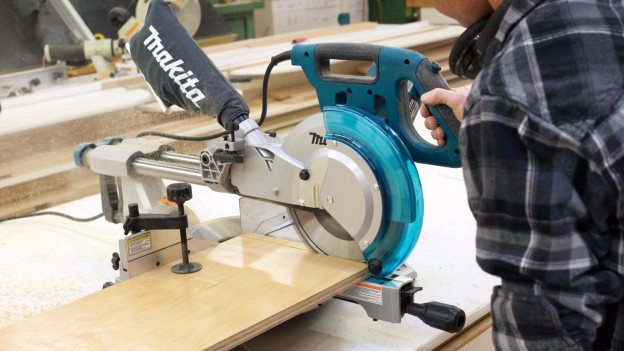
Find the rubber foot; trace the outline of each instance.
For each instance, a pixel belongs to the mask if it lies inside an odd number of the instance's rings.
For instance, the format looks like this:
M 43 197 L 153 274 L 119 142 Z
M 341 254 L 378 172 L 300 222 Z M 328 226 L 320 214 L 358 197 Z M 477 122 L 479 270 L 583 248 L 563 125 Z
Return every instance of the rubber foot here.
M 202 269 L 202 265 L 198 263 L 190 262 L 187 264 L 182 263 L 172 266 L 171 270 L 173 273 L 180 274 L 184 274 L 193 273 L 198 271 Z

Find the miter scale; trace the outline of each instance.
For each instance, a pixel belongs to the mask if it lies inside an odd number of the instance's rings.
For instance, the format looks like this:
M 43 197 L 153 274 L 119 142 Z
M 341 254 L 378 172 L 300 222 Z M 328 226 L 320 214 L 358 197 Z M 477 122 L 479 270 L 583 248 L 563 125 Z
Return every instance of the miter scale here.
M 165 192 L 162 178 L 207 186 L 216 191 L 243 196 L 240 223 L 249 223 L 265 205 L 277 213 L 287 213 L 293 224 L 288 226 L 278 220 L 268 232 L 287 227 L 314 251 L 351 260 L 366 262 L 373 277 L 339 296 L 361 304 L 372 318 L 398 323 L 405 312 L 416 315 L 430 325 L 452 332 L 462 329 L 465 318 L 463 312 L 455 307 L 437 303 L 420 305 L 411 302 L 416 289 L 413 277 L 394 274 L 414 248 L 422 225 L 423 198 L 415 162 L 459 167 L 456 135 L 459 125 L 449 108 L 430 107 L 448 137 L 447 146 L 440 148 L 428 144 L 413 129 L 408 102 L 435 87 L 447 87 L 436 66 L 417 52 L 363 44 L 321 44 L 297 45 L 289 52 L 273 57 L 271 66 L 286 59 L 301 67 L 317 91 L 322 112 L 308 118 L 296 126 L 284 140 L 261 132 L 259 124 L 248 118 L 249 112 L 244 102 L 189 36 L 174 35 L 179 24 L 170 9 L 161 1 L 153 1 L 143 30 L 134 36 L 129 51 L 163 105 L 175 104 L 191 111 L 216 116 L 227 131 L 225 139 L 209 143 L 198 156 L 176 153 L 171 146 L 148 139 L 106 139 L 100 145 L 87 144 L 79 146 L 75 151 L 76 164 L 90 168 L 101 175 L 103 205 L 107 220 L 126 223 L 155 215 L 165 219 L 165 224 L 134 226 L 133 234 L 120 241 L 119 263 L 125 279 L 161 263 L 174 252 L 175 234 L 156 234 L 157 229 L 173 229 L 167 221 L 176 209 L 161 202 Z M 372 66 L 367 76 L 345 76 L 332 73 L 329 66 L 330 59 L 370 61 Z M 228 235 L 211 224 L 195 224 L 189 220 L 194 239 L 189 242 L 190 251 L 201 249 L 200 238 L 214 241 L 227 240 Z M 165 244 L 140 251 L 136 247 L 148 247 L 146 233 L 151 237 L 171 235 Z M 240 234 L 237 222 L 230 219 L 225 222 L 225 233 Z M 165 69 L 170 62 L 178 62 L 181 73 Z M 127 208 L 134 202 L 132 213 Z M 135 243 L 142 239 L 144 246 Z

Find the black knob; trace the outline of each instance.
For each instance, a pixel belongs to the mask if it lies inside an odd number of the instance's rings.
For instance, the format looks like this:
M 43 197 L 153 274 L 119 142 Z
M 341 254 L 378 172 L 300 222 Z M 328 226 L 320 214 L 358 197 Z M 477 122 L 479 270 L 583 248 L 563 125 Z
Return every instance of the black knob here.
M 310 177 L 310 172 L 306 169 L 304 169 L 300 171 L 299 176 L 301 180 L 307 181 Z
M 368 268 L 370 272 L 374 275 L 377 275 L 381 273 L 382 269 L 382 265 L 380 261 L 376 259 L 370 259 L 368 263 Z
M 118 270 L 119 269 L 120 257 L 118 253 L 116 252 L 115 251 L 112 255 L 111 264 L 112 262 L 112 267 L 114 270 Z
M 114 285 L 115 284 L 109 281 L 105 283 L 104 282 L 102 289 L 105 289 Z
M 269 137 L 274 138 L 277 136 L 277 132 L 274 130 L 270 130 L 267 132 L 266 133 Z
M 129 217 L 138 217 L 139 215 L 139 211 L 138 204 L 134 203 L 130 203 L 128 206 L 129 213 Z
M 167 197 L 168 201 L 173 202 L 177 204 L 181 204 L 191 199 L 192 195 L 191 185 L 187 183 L 175 183 L 167 186 Z

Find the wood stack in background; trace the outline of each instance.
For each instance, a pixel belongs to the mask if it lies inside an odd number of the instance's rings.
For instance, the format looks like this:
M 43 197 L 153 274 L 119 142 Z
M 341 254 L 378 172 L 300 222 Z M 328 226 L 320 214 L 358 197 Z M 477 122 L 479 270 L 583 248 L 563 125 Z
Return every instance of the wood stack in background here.
M 56 122 L 45 126 L 4 134 L 0 138 L 0 218 L 39 210 L 99 192 L 98 177 L 92 171 L 76 168 L 73 159 L 73 150 L 79 143 L 96 142 L 107 136 L 130 138 L 143 131 L 150 130 L 194 136 L 211 134 L 223 130 L 212 117 L 192 114 L 182 111 L 171 114 L 162 114 L 152 104 L 120 109 L 113 107 L 118 101 L 111 101 L 111 111 L 94 115 L 85 114 L 82 118 Z M 469 83 L 455 78 L 448 70 L 448 55 L 455 41 L 464 29 L 456 26 L 428 26 L 419 23 L 397 26 L 381 26 L 367 22 L 249 40 L 209 47 L 204 50 L 222 72 L 230 79 L 246 81 L 234 84 L 242 93 L 251 110 L 251 118 L 258 120 L 261 112 L 261 92 L 262 76 L 271 57 L 291 48 L 294 42 L 350 42 L 375 44 L 416 50 L 442 66 L 442 73 L 452 88 Z M 263 130 L 277 129 L 279 137 L 283 137 L 294 125 L 319 110 L 315 92 L 300 69 L 283 62 L 275 68 L 270 80 L 268 114 Z M 117 78 L 102 85 L 102 89 L 123 89 L 128 92 L 146 88 L 142 77 Z M 366 68 L 354 62 L 344 61 L 333 64 L 332 71 L 348 74 L 361 74 Z M 197 154 L 207 142 L 171 142 L 178 151 Z M 78 106 L 66 106 L 70 109 L 81 108 L 88 112 L 89 101 L 81 101 Z M 46 105 L 42 103 L 41 120 L 46 118 Z M 8 112 L 1 111 L 0 120 Z

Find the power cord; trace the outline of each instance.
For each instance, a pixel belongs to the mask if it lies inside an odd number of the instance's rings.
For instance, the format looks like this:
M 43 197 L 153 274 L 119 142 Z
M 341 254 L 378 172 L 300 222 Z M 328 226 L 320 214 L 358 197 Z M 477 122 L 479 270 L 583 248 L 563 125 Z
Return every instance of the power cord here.
M 258 126 L 261 126 L 264 122 L 266 118 L 267 112 L 268 88 L 269 78 L 272 70 L 275 66 L 281 62 L 291 59 L 291 51 L 286 51 L 272 57 L 270 62 L 265 72 L 263 80 L 262 105 L 262 110 L 260 119 L 258 122 Z
M 189 141 L 205 141 L 214 139 L 228 135 L 230 133 L 227 131 L 225 131 L 206 136 L 202 136 L 196 137 L 177 135 L 159 132 L 153 131 L 145 131 L 137 134 L 137 138 L 145 136 L 157 136 L 176 140 Z
M 83 218 L 78 218 L 73 216 L 58 212 L 52 211 L 42 211 L 44 212 L 29 213 L 2 218 L 0 218 L 0 223 L 3 222 L 18 219 L 33 217 L 45 215 L 53 215 L 62 217 L 73 221 L 80 222 L 87 222 L 92 221 L 104 216 L 103 212 L 93 217 Z

